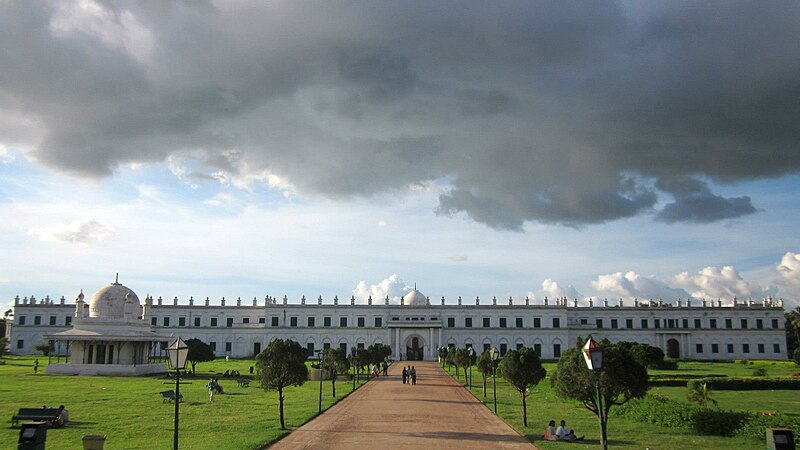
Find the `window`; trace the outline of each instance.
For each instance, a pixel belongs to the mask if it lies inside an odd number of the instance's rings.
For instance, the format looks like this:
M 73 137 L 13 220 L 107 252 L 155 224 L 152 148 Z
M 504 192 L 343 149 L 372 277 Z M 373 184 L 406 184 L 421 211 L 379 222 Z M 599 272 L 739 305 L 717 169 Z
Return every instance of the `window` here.
M 741 319 L 740 324 L 742 329 L 746 329 L 748 327 L 748 323 L 747 319 Z
M 72 316 L 66 316 L 65 319 L 65 324 L 66 326 L 70 326 L 72 322 Z
M 315 325 L 315 317 L 308 317 L 307 320 L 307 326 L 310 327 L 314 327 Z
M 715 319 L 710 319 L 709 322 L 709 327 L 712 329 L 716 329 L 717 327 L 717 320 Z
M 771 322 L 771 326 L 774 330 L 775 329 L 779 328 L 779 324 L 778 319 L 772 319 Z
M 726 329 L 730 329 L 733 328 L 732 325 L 732 319 L 725 319 L 725 327 Z
M 781 353 L 781 348 L 780 344 L 776 344 L 778 343 L 774 344 L 773 345 L 773 352 L 776 353 Z
M 331 327 L 331 317 L 329 316 L 327 316 L 323 318 L 323 326 L 326 327 Z
M 382 317 L 375 317 L 375 327 L 378 328 L 382 327 Z
M 467 317 L 463 320 L 465 320 L 464 325 L 467 329 L 468 328 L 472 327 L 472 318 L 468 317 Z
M 518 328 L 523 328 L 523 318 L 517 317 L 519 318 L 515 318 L 515 327 Z
M 340 327 L 342 327 L 344 328 L 348 326 L 347 324 L 348 322 L 347 317 L 340 317 Z
M 168 326 L 170 325 L 170 318 L 168 317 L 164 317 L 163 320 L 163 326 L 167 327 Z
M 258 323 L 261 324 L 265 324 L 266 322 L 266 318 L 264 317 L 260 317 Z
M 500 346 L 500 355 L 501 357 L 505 355 L 507 351 L 507 344 L 503 343 L 501 343 Z
M 218 319 L 216 318 L 211 318 L 210 321 L 210 327 L 217 327 L 218 321 Z
M 184 327 L 186 326 L 186 318 L 184 317 L 179 317 L 179 326 Z
M 703 344 L 699 343 L 697 344 L 696 345 L 696 352 L 699 353 L 703 353 Z
M 626 319 L 626 328 L 630 329 L 633 328 L 633 319 Z
M 216 352 L 217 348 L 216 343 L 215 341 L 211 341 L 210 343 L 209 341 L 209 345 L 213 352 Z
M 365 327 L 365 318 L 363 317 L 358 317 L 357 320 L 357 326 L 360 327 Z
M 657 330 L 658 329 L 661 327 L 661 319 L 654 319 L 654 326 Z
M 523 348 L 524 345 L 521 343 L 517 343 L 516 346 L 516 350 L 518 351 L 522 348 Z
M 689 328 L 689 323 L 688 319 L 682 319 L 682 328 Z
M 765 353 L 765 345 L 761 343 L 760 343 L 758 344 L 757 345 L 757 349 L 758 353 Z
M 588 319 L 584 318 L 581 318 L 580 320 L 580 324 L 583 325 L 588 325 Z
M 344 352 L 345 355 L 347 355 L 347 343 L 343 343 L 345 342 L 339 344 L 340 349 Z
M 533 327 L 536 328 L 541 328 L 541 318 L 537 317 L 536 316 L 533 320 Z
M 26 316 L 19 316 L 18 319 L 18 325 L 25 325 L 26 321 Z
M 763 320 L 761 319 L 756 319 L 756 328 L 759 329 L 763 329 Z
M 561 345 L 557 343 L 558 344 L 553 344 L 553 354 L 555 358 L 560 358 L 561 354 Z
M 618 320 L 616 319 L 611 319 L 611 328 L 614 329 L 618 328 Z
M 323 351 L 327 351 L 330 348 L 331 344 L 326 342 L 327 343 L 323 343 Z
M 453 317 L 448 317 L 447 321 L 448 327 L 455 327 L 455 318 Z
M 537 355 L 537 356 L 541 357 L 541 344 L 536 343 L 535 345 L 534 343 L 534 351 Z
M 250 318 L 243 318 L 242 321 L 243 324 L 249 324 L 250 322 Z
M 271 326 L 274 327 L 278 327 L 279 325 L 279 317 L 277 316 L 273 316 L 269 319 L 271 319 Z
M 648 327 L 648 319 L 641 319 L 641 328 L 643 329 L 647 329 Z
M 712 343 L 711 346 L 711 350 L 713 354 L 718 354 L 719 352 L 719 344 L 715 343 Z
M 52 326 L 56 325 L 56 320 L 57 320 L 56 316 L 50 316 L 49 319 L 49 324 Z
M 732 354 L 733 352 L 734 354 L 734 344 L 729 344 L 731 343 L 727 344 L 727 352 Z
M 292 317 L 290 317 L 290 326 L 293 327 L 297 327 L 298 325 L 298 317 L 294 316 Z
M 34 316 L 34 325 L 41 325 L 41 316 L 40 316 L 36 315 L 38 316 Z
M 676 320 L 674 319 L 668 319 L 667 322 L 667 328 L 673 329 L 671 328 L 676 328 Z
M 502 328 L 507 328 L 507 318 L 500 318 L 499 321 L 499 327 Z
M 694 328 L 701 328 L 701 319 L 694 319 Z
M 233 325 L 233 318 L 227 318 L 226 321 L 226 326 L 228 327 L 232 327 Z
M 357 343 L 357 349 L 363 349 L 365 348 L 365 344 L 363 343 Z
M 600 328 L 599 329 L 603 328 L 603 319 L 596 319 L 596 328 Z
M 201 318 L 199 317 L 195 317 L 194 320 L 194 326 L 196 327 L 200 327 L 201 325 Z
M 152 317 L 151 320 L 151 324 L 152 326 L 156 326 L 157 324 L 157 317 Z
M 742 349 L 743 353 L 750 353 L 750 348 L 749 344 L 745 343 L 746 344 L 742 344 Z
M 307 352 L 309 356 L 314 356 L 315 346 L 313 342 L 309 342 L 308 344 L 307 342 Z
M 17 341 L 17 349 L 22 349 L 24 346 L 24 340 L 20 339 L 18 340 Z
M 552 327 L 555 328 L 560 328 L 560 318 L 553 318 L 552 321 Z
M 491 327 L 490 320 L 490 318 L 486 317 L 484 317 L 483 320 L 483 326 L 484 328 L 488 328 Z
M 230 342 L 226 342 L 225 345 L 225 351 L 227 352 L 231 352 L 232 350 L 232 343 Z

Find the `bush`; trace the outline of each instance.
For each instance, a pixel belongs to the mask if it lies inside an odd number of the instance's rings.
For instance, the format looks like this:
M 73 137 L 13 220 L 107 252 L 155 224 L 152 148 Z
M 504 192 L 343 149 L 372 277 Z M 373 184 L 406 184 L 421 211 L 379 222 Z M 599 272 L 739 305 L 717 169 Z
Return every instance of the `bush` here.
M 748 421 L 752 415 L 744 412 L 728 411 L 723 411 L 708 409 L 702 409 L 695 412 L 693 419 L 693 429 L 700 434 L 730 436 L 742 428 Z
M 789 416 L 772 411 L 765 411 L 751 416 L 745 426 L 738 430 L 735 434 L 745 436 L 763 439 L 767 428 L 788 428 L 794 430 L 800 430 L 800 417 L 793 416 Z M 800 433 L 794 433 L 795 444 L 800 445 Z
M 800 379 L 792 378 L 706 378 L 701 380 L 705 382 L 714 390 L 734 390 L 738 391 L 743 390 L 795 390 L 800 389 Z
M 768 374 L 767 369 L 764 367 L 758 367 L 753 370 L 752 376 L 757 377 L 766 377 Z

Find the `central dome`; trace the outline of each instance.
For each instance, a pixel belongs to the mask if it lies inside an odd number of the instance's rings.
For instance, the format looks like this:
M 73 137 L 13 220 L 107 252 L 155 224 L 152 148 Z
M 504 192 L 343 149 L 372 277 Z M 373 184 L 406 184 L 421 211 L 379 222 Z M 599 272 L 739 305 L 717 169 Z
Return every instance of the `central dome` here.
M 99 290 L 93 295 L 89 303 L 89 317 L 94 318 L 115 318 L 119 319 L 124 318 L 125 308 L 126 301 L 130 300 L 136 308 L 137 311 L 140 306 L 140 301 L 135 292 L 116 281 L 114 283 Z
M 423 306 L 429 304 L 426 296 L 420 292 L 415 287 L 413 290 L 403 297 L 403 301 L 404 305 L 417 306 Z

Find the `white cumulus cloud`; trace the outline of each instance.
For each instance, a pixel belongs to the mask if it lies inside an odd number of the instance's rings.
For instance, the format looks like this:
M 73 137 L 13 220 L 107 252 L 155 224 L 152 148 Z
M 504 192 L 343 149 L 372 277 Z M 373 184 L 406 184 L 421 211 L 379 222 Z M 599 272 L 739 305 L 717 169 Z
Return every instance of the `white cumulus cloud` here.
M 669 300 L 688 297 L 690 295 L 683 289 L 678 289 L 670 287 L 667 283 L 652 276 L 643 276 L 632 271 L 626 273 L 618 272 L 611 274 L 599 275 L 597 279 L 591 282 L 591 286 L 598 291 L 607 293 L 624 298 L 633 298 L 662 299 Z
M 48 227 L 33 228 L 28 231 L 28 234 L 37 237 L 42 241 L 47 242 L 61 242 L 72 243 L 80 245 L 88 245 L 111 238 L 115 235 L 114 229 L 110 227 L 100 223 L 94 219 L 84 219 L 82 220 L 76 220 L 68 224 L 59 224 Z
M 782 279 L 775 282 L 780 285 L 780 294 L 789 297 L 796 302 L 796 300 L 800 295 L 800 253 L 787 252 L 782 258 L 780 263 L 775 267 Z
M 706 267 L 693 276 L 684 271 L 672 278 L 673 283 L 690 293 L 694 298 L 717 298 L 730 300 L 735 296 L 742 299 L 763 295 L 763 290 L 758 286 L 745 281 L 733 266 L 725 266 L 721 269 L 714 267 Z
M 368 285 L 365 280 L 360 281 L 352 292 L 358 303 L 367 303 L 369 297 L 373 298 L 373 304 L 383 301 L 388 296 L 391 303 L 399 303 L 399 299 L 410 289 L 398 275 L 394 274 L 376 284 Z

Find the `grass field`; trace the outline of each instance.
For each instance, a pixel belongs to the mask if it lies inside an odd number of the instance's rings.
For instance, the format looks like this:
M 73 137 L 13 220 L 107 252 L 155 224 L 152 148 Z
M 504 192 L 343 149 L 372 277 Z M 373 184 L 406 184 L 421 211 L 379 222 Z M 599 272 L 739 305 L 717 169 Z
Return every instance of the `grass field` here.
M 91 377 L 44 375 L 47 358 L 40 357 L 39 374 L 33 375 L 33 357 L 5 356 L 0 367 L 0 395 L 1 401 L 0 414 L 9 426 L 0 427 L 0 448 L 16 448 L 19 428 L 11 428 L 11 418 L 21 407 L 57 407 L 63 403 L 69 411 L 71 424 L 63 428 L 48 430 L 46 448 L 62 450 L 82 449 L 82 435 L 103 434 L 107 436 L 105 449 L 171 449 L 173 434 L 174 404 L 164 402 L 159 392 L 174 388 L 174 381 L 157 377 Z M 279 429 L 277 392 L 263 390 L 254 383 L 248 388 L 239 387 L 233 379 L 219 378 L 226 394 L 215 396 L 214 403 L 209 403 L 206 384 L 211 374 L 219 376 L 226 370 L 236 370 L 247 375 L 253 360 L 218 360 L 197 365 L 197 377 L 181 379 L 192 384 L 180 385 L 184 400 L 180 405 L 180 449 L 258 449 L 287 433 Z M 318 382 L 308 382 L 300 387 L 286 389 L 285 411 L 287 428 L 296 428 L 317 415 L 319 386 Z M 332 398 L 330 380 L 323 383 L 323 408 L 327 408 L 352 391 L 352 381 L 341 379 L 336 383 L 337 399 Z
M 528 397 L 528 428 L 522 426 L 521 400 L 518 393 L 498 376 L 497 381 L 498 414 L 509 424 L 544 450 L 564 447 L 564 443 L 543 441 L 542 436 L 548 420 L 566 420 L 569 428 L 574 428 L 577 434 L 586 436 L 583 442 L 568 444 L 572 448 L 596 448 L 599 444 L 599 424 L 597 418 L 580 404 L 557 397 L 549 385 L 549 379 L 543 380 Z M 655 450 L 667 449 L 748 450 L 765 447 L 765 438 L 757 439 L 743 437 L 701 436 L 695 435 L 690 431 L 636 422 L 614 415 L 613 408 L 608 424 L 609 448 L 637 450 L 648 448 Z M 777 411 L 791 415 L 800 415 L 800 396 L 793 391 L 778 390 L 774 391 L 713 391 L 714 398 L 718 400 L 720 408 L 741 411 Z M 788 376 L 800 370 L 794 364 L 766 362 L 762 364 L 746 365 L 731 363 L 681 362 L 678 371 L 652 371 L 659 374 L 715 374 L 731 376 L 751 376 L 754 367 L 761 365 L 766 367 L 770 376 Z M 492 379 L 488 379 L 486 396 L 484 398 L 481 375 L 473 368 L 473 394 L 491 409 L 493 408 Z M 654 387 L 650 392 L 669 396 L 676 400 L 685 401 L 687 389 L 679 387 Z M 549 374 L 555 369 L 555 364 L 544 364 Z M 459 380 L 464 381 L 462 372 Z

